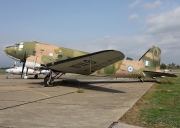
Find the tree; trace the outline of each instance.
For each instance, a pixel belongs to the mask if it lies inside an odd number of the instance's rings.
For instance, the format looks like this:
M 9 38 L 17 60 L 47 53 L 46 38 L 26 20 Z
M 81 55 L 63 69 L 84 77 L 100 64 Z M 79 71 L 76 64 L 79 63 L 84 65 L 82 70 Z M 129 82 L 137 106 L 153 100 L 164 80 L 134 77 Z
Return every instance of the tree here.
M 160 65 L 160 69 L 166 69 L 167 66 L 163 63 Z
M 177 69 L 179 69 L 180 67 L 179 65 L 177 65 Z

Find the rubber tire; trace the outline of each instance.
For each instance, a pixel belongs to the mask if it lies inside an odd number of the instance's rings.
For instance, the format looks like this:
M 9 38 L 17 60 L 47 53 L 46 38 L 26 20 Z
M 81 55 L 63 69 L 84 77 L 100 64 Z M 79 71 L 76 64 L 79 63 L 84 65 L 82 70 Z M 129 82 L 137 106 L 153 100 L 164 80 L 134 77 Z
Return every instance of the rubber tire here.
M 34 77 L 36 80 L 38 77 L 37 73 Z
M 55 82 L 48 84 L 49 78 L 50 77 L 45 77 L 44 80 L 44 87 L 52 87 L 55 83 Z

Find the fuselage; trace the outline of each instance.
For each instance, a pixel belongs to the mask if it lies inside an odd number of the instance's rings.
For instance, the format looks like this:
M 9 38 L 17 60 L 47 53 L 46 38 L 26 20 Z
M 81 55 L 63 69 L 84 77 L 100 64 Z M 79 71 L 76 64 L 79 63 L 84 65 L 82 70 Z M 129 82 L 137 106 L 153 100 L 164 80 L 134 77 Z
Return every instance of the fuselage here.
M 45 65 L 48 63 L 52 63 L 57 61 L 71 58 L 87 54 L 89 53 L 85 52 L 84 52 L 76 50 L 56 46 L 42 43 L 36 42 L 20 42 L 22 43 L 18 43 L 13 46 L 6 47 L 4 50 L 5 53 L 11 58 L 19 61 L 22 62 L 25 60 L 23 59 L 25 55 L 27 56 L 26 63 L 26 67 L 34 69 L 35 68 L 39 68 L 43 65 Z
M 25 66 L 32 69 L 36 69 L 44 67 L 49 63 L 53 63 L 57 61 L 69 59 L 75 57 L 81 56 L 89 53 L 87 52 L 61 47 L 55 46 L 53 45 L 36 42 L 22 42 L 14 45 L 15 46 L 10 46 L 5 48 L 4 51 L 7 55 L 13 59 L 23 62 L 26 61 L 26 65 Z M 145 70 L 155 71 L 156 70 L 155 66 L 152 65 L 155 61 L 159 63 L 160 59 L 159 53 L 158 55 L 153 54 L 155 53 L 154 51 L 150 49 L 143 57 L 142 59 L 136 61 L 132 60 L 122 60 L 110 65 L 92 73 L 92 75 L 101 76 L 105 76 L 126 77 L 143 77 L 144 75 L 142 71 Z M 146 63 L 151 63 L 151 65 L 146 65 Z M 152 47 L 153 50 L 157 47 Z M 25 61 L 24 57 L 25 58 L 27 59 Z M 156 57 L 157 55 L 157 58 L 153 58 Z

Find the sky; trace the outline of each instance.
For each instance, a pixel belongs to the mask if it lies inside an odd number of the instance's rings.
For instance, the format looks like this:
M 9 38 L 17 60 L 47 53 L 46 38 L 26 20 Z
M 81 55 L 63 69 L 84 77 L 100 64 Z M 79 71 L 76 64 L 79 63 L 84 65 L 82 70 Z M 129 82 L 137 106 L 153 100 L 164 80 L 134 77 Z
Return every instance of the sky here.
M 5 47 L 13 45 L 18 42 L 29 41 L 35 41 L 69 48 L 89 52 L 95 52 L 110 49 L 114 49 L 123 52 L 126 57 L 130 57 L 137 61 L 151 46 L 154 45 L 161 48 L 162 52 L 161 63 L 167 64 L 172 63 L 180 64 L 180 42 L 180 0 L 14 0 L 0 0 L 0 67 L 14 66 L 14 61 L 5 55 L 3 51 Z

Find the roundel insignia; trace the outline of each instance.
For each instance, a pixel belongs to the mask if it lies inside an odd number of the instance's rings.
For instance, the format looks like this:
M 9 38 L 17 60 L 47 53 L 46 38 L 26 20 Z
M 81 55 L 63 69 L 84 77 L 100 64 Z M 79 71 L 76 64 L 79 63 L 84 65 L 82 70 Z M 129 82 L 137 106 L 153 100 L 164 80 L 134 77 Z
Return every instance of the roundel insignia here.
M 129 72 L 133 72 L 133 70 L 134 70 L 132 66 L 128 66 L 128 68 L 127 68 Z

